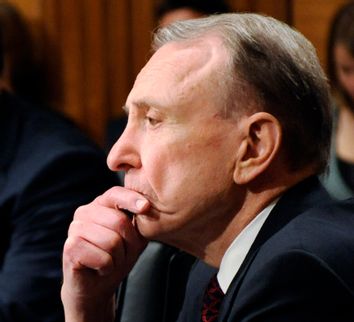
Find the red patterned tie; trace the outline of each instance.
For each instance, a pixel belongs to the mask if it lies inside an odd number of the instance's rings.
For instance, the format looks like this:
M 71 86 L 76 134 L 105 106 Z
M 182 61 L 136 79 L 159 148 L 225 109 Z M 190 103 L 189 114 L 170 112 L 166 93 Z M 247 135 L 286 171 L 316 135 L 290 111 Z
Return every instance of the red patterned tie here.
M 216 275 L 214 275 L 210 281 L 206 290 L 203 300 L 203 304 L 201 320 L 203 322 L 213 322 L 217 321 L 217 319 L 221 302 L 224 296 L 224 294 L 220 287 L 216 277 Z

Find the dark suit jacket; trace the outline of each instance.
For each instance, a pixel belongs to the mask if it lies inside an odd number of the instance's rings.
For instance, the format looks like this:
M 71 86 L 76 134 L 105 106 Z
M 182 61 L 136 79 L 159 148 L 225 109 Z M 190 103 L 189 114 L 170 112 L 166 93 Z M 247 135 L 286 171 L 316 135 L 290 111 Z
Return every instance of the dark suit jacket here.
M 67 229 L 76 208 L 93 200 L 96 196 L 117 183 L 115 177 L 107 168 L 104 154 L 85 138 L 71 123 L 52 113 L 30 107 L 7 93 L 1 93 L 0 98 L 0 216 L 1 220 L 0 231 L 0 321 L 14 321 L 18 322 L 25 321 L 46 322 L 63 321 L 62 305 L 60 299 L 62 246 L 67 235 Z
M 262 228 L 245 260 L 227 292 L 223 301 L 218 321 L 249 322 L 354 322 L 354 201 L 343 203 L 332 203 L 316 178 L 310 178 L 292 189 L 283 196 L 273 210 Z M 201 303 L 203 294 L 210 277 L 217 271 L 199 261 L 192 270 L 187 288 L 185 301 L 179 321 L 200 321 Z

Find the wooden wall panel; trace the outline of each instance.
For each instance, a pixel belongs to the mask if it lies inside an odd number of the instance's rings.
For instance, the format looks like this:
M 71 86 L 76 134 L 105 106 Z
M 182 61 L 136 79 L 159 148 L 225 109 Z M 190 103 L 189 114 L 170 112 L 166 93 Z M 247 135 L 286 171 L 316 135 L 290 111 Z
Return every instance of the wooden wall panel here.
M 107 82 L 108 87 L 107 89 L 108 101 L 107 101 L 109 113 L 108 118 L 117 116 L 122 113 L 121 108 L 123 105 L 133 82 L 133 61 L 131 56 L 132 40 L 132 34 L 130 26 L 130 15 L 131 9 L 129 1 L 108 1 L 107 6 L 107 32 L 106 37 L 108 46 L 107 47 Z
M 295 0 L 293 3 L 293 22 L 295 27 L 301 32 L 313 43 L 317 50 L 322 65 L 325 67 L 326 63 L 326 51 L 328 32 L 329 25 L 332 18 L 337 9 L 346 2 L 349 0 Z
M 149 57 L 150 51 L 151 32 L 155 26 L 154 15 L 154 7 L 157 0 L 14 0 L 7 0 L 15 5 L 26 18 L 33 33 L 36 46 L 36 53 L 46 68 L 48 80 L 48 101 L 53 107 L 63 111 L 83 128 L 98 142 L 103 144 L 107 120 L 114 116 L 121 114 L 121 108 L 137 74 Z M 318 49 L 320 59 L 324 64 L 328 23 L 334 12 L 345 0 L 228 0 L 230 6 L 237 11 L 251 11 L 264 13 L 293 24 L 312 41 Z
M 83 11 L 81 5 L 81 1 L 61 0 L 58 6 L 59 26 L 60 34 L 58 39 L 60 47 L 59 46 L 61 61 L 62 84 L 57 84 L 63 87 L 63 95 L 61 105 L 66 114 L 67 114 L 81 124 L 84 122 L 84 109 L 82 108 L 84 92 L 83 83 L 85 82 L 84 73 L 86 66 L 84 66 L 83 51 L 84 46 L 83 29 Z
M 107 77 L 108 70 L 107 50 L 106 36 L 107 32 L 106 23 L 106 0 L 96 1 L 98 0 L 84 0 L 85 11 L 83 10 L 83 36 L 84 41 L 82 50 L 84 54 L 82 55 L 83 59 L 83 68 L 82 83 L 83 89 L 82 106 L 85 112 L 83 117 L 84 123 L 88 125 L 90 129 L 90 133 L 102 143 L 104 139 L 104 134 L 102 131 L 106 124 L 106 118 L 108 111 L 107 100 L 107 90 L 108 86 Z
M 151 32 L 155 26 L 154 21 L 154 16 L 153 11 L 155 2 L 152 0 L 131 0 L 132 11 L 131 12 L 132 45 L 131 52 L 133 59 L 133 68 L 134 78 L 145 64 L 149 58 L 151 38 Z
M 15 0 L 10 0 L 12 1 L 7 1 L 13 3 L 20 11 L 24 13 L 27 18 L 32 21 L 33 20 L 40 20 L 43 14 L 42 8 L 43 0 Z M 4 1 L 2 2 L 7 2 L 5 1 Z

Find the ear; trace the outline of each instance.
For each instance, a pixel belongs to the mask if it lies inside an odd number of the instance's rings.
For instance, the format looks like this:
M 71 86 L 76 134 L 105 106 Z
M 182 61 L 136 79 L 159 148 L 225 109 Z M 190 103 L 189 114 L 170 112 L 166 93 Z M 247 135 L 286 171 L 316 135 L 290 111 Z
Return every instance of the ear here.
M 235 183 L 240 185 L 249 183 L 268 168 L 272 161 L 279 152 L 282 134 L 282 130 L 279 122 L 275 117 L 268 113 L 264 112 L 260 112 L 252 115 L 246 119 L 243 125 L 243 133 L 245 134 L 243 138 L 235 161 L 234 178 Z

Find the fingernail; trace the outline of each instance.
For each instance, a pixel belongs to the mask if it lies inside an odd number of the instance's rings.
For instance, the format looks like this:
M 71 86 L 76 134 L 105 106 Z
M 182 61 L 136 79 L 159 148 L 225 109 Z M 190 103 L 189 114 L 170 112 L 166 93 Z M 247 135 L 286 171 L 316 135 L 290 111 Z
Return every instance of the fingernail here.
M 148 202 L 147 200 L 139 199 L 136 202 L 136 204 L 137 210 L 141 211 L 142 210 L 147 206 Z

